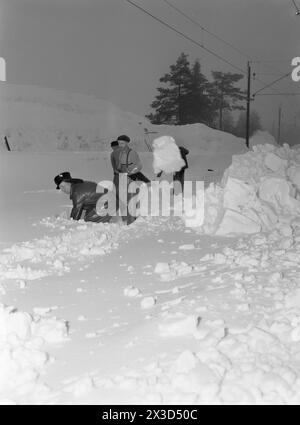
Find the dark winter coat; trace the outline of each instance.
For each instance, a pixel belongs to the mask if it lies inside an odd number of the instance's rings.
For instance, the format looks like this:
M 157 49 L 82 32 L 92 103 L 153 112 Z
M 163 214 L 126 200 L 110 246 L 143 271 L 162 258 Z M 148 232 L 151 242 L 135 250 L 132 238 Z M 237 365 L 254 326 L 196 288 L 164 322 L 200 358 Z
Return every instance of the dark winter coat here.
M 116 151 L 118 151 L 118 150 L 123 148 L 119 146 L 118 146 L 116 147 L 115 147 L 111 153 L 111 163 L 113 170 L 114 174 L 118 173 L 117 172 L 117 161 L 118 155 L 117 157 Z
M 76 220 L 80 219 L 83 211 L 89 212 L 91 209 L 95 208 L 98 200 L 104 193 L 108 193 L 106 188 L 102 193 L 96 193 L 97 186 L 96 182 L 84 181 L 81 183 L 75 183 L 71 184 L 70 198 L 73 202 L 73 206 L 70 217 Z

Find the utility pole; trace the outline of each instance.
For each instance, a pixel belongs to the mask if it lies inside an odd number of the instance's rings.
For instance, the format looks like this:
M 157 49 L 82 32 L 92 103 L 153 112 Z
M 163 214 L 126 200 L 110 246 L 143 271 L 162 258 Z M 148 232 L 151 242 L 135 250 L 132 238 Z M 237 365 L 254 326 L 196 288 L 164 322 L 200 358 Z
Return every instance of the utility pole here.
M 249 137 L 250 119 L 250 90 L 251 70 L 250 63 L 248 60 L 247 65 L 247 89 L 247 102 L 246 121 L 246 147 L 249 148 Z
M 281 125 L 282 109 L 280 104 L 278 112 L 278 132 L 277 141 L 279 145 L 280 143 L 280 139 Z

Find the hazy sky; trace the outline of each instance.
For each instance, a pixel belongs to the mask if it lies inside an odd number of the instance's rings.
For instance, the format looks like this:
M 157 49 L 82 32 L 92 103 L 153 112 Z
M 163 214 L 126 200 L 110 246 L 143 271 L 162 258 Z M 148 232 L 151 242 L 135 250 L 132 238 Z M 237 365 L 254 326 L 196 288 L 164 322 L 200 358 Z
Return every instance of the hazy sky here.
M 163 26 L 124 0 L 0 0 L 0 55 L 6 59 L 7 82 L 35 85 L 82 93 L 93 94 L 99 98 L 108 99 L 122 108 L 143 115 L 150 112 L 149 105 L 154 99 L 159 78 L 169 70 L 169 66 L 174 63 L 181 52 L 187 53 L 191 62 L 199 58 L 205 74 L 209 77 L 212 70 L 239 72 Z M 257 62 L 252 63 L 253 70 L 257 73 L 257 77 L 267 83 L 292 70 L 291 63 L 292 58 L 300 55 L 300 16 L 296 16 L 292 0 L 167 0 L 201 24 L 204 28 L 229 42 Z M 211 36 L 172 9 L 162 0 L 133 0 L 134 2 L 245 71 L 247 58 Z M 300 96 L 260 96 L 251 104 L 264 117 L 265 123 L 271 126 L 273 122 L 277 125 L 278 106 L 282 104 L 284 124 L 300 121 Z M 300 92 L 300 82 L 296 83 L 289 77 L 272 87 L 281 92 Z M 264 85 L 253 81 L 253 93 Z M 295 1 L 300 6 L 300 0 Z

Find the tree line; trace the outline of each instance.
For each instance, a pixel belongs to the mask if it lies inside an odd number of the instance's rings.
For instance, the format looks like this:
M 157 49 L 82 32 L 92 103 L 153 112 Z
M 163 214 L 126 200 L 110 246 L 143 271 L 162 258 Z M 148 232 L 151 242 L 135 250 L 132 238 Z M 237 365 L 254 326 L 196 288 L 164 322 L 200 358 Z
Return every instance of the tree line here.
M 218 71 L 212 71 L 212 82 L 202 73 L 199 60 L 195 60 L 194 64 L 190 64 L 188 57 L 185 53 L 181 53 L 175 64 L 171 65 L 169 73 L 164 74 L 158 81 L 164 85 L 157 88 L 158 93 L 150 106 L 155 111 L 145 116 L 154 124 L 183 125 L 197 123 L 203 123 L 211 127 L 232 133 L 240 137 L 245 137 L 246 119 L 245 109 L 244 105 L 246 97 L 246 92 L 236 85 L 244 78 L 244 75 L 235 73 L 225 73 Z M 259 115 L 253 110 L 250 116 L 250 136 L 257 130 L 262 128 Z M 240 111 L 238 119 L 234 120 L 232 111 Z

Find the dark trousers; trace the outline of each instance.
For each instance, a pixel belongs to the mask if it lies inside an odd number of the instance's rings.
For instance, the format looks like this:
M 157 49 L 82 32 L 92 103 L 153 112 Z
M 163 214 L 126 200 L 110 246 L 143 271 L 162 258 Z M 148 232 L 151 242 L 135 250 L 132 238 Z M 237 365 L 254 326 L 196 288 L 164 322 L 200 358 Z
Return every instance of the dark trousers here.
M 145 181 L 140 178 L 130 178 L 133 176 L 127 176 L 126 199 L 120 199 L 119 180 L 120 174 L 116 173 L 115 172 L 113 182 L 115 186 L 116 192 L 116 207 L 118 212 L 119 208 L 121 210 L 122 218 L 123 222 L 126 222 L 127 225 L 129 225 L 135 221 L 137 217 L 134 215 L 130 214 L 128 206 L 131 199 L 135 196 L 136 196 L 136 193 L 128 193 L 128 187 L 130 183 L 132 180 L 137 181 Z M 145 176 L 141 173 L 136 173 L 134 176 L 141 174 L 147 181 L 147 182 L 151 182 L 148 180 L 146 176 Z
M 84 221 L 88 222 L 103 223 L 107 223 L 111 220 L 111 216 L 107 215 L 103 216 L 98 215 L 96 211 L 96 207 L 94 206 L 92 206 L 87 208 L 86 207 L 85 212 Z
M 182 191 L 184 190 L 184 178 L 185 168 L 182 168 L 182 169 L 174 173 L 173 178 L 174 184 L 177 180 L 181 185 Z

